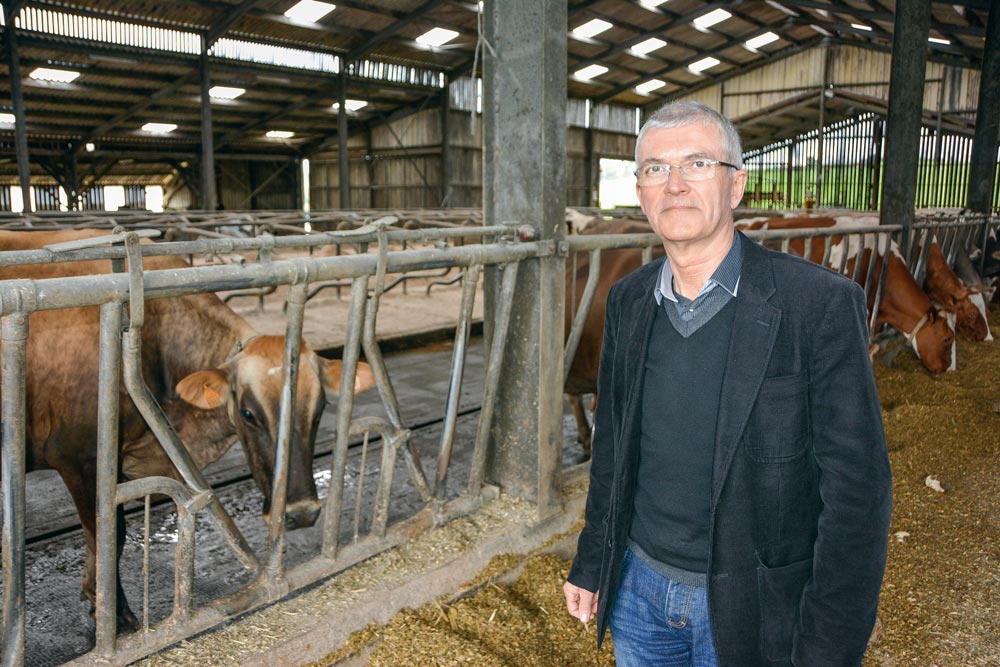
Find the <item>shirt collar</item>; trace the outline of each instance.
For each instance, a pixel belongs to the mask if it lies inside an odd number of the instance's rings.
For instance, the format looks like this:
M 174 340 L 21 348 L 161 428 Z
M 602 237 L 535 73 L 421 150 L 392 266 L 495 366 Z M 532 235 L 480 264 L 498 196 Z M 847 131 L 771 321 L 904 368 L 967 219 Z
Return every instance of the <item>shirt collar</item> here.
M 742 264 L 741 235 L 734 233 L 734 240 L 726 256 L 700 291 L 697 297 L 701 296 L 717 286 L 721 287 L 733 296 L 737 296 L 738 287 Z M 669 258 L 665 258 L 661 272 L 659 283 L 654 290 L 654 298 L 659 306 L 664 298 L 677 303 L 677 297 L 672 288 L 672 270 L 669 262 Z

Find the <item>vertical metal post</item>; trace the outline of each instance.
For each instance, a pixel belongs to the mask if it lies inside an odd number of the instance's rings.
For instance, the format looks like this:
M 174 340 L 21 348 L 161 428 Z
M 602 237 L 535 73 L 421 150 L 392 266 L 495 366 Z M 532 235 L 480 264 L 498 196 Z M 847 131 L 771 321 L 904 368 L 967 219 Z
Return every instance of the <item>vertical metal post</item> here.
M 337 90 L 338 100 L 338 128 L 337 132 L 338 146 L 339 205 L 342 210 L 351 208 L 348 142 L 348 130 L 346 100 L 346 79 L 347 75 L 345 70 L 346 64 L 342 61 Z
M 116 489 L 118 473 L 119 401 L 122 372 L 122 303 L 110 302 L 101 305 L 98 398 L 96 495 L 96 577 L 95 650 L 100 656 L 111 657 L 115 648 L 117 608 L 117 516 Z M 119 267 L 123 262 L 116 260 Z
M 447 77 L 445 88 L 441 96 L 441 116 L 440 120 L 441 148 L 440 159 L 441 207 L 446 207 L 452 204 L 453 190 L 452 182 L 454 171 L 452 167 L 452 144 L 450 134 L 451 97 L 450 92 L 451 77 Z
M 283 380 L 276 443 L 269 526 L 269 552 L 267 566 L 263 572 L 270 579 L 281 579 L 283 575 L 283 563 L 285 531 L 284 527 L 289 461 L 289 451 L 294 428 L 293 419 L 295 406 L 304 312 L 308 282 L 302 282 L 290 286 L 287 301 L 287 319 L 283 366 Z
M 931 0 L 913 0 L 897 5 L 894 27 L 886 136 L 886 154 L 880 224 L 899 224 L 903 226 L 900 244 L 904 255 L 908 252 L 914 213 L 916 176 L 920 145 L 920 136 L 928 36 L 931 16 Z
M 556 483 L 562 445 L 562 356 L 565 260 L 554 253 L 564 235 L 566 164 L 566 39 L 567 3 L 562 0 L 509 0 L 484 3 L 484 31 L 491 48 L 484 57 L 484 224 L 491 225 L 511 221 L 533 226 L 537 239 L 552 242 L 552 256 L 519 263 L 518 293 L 510 326 L 492 430 L 492 448 L 488 453 L 488 479 L 515 495 L 534 501 L 541 517 L 556 510 L 561 502 Z
M 997 165 L 996 161 L 1000 127 L 1000 44 L 1000 3 L 992 2 L 989 10 L 979 93 L 979 97 L 972 151 L 967 207 L 976 212 L 987 213 L 991 212 Z
M 202 209 L 210 211 L 215 211 L 217 198 L 214 159 L 214 148 L 213 125 L 210 94 L 211 80 L 210 76 L 207 40 L 203 34 L 201 41 L 201 49 L 199 67 L 201 98 L 200 102 L 201 112 L 201 165 L 202 187 Z
M 824 38 L 822 46 L 823 54 L 823 75 L 819 101 L 819 113 L 817 142 L 816 179 L 815 205 L 818 209 L 823 207 L 823 177 L 825 125 L 825 103 L 827 88 L 829 83 L 830 53 L 831 46 L 828 38 Z
M 25 563 L 24 558 L 24 546 L 26 447 L 25 399 L 26 351 L 28 332 L 28 315 L 24 312 L 17 312 L 2 319 L 2 444 L 0 448 L 0 465 L 2 469 L 2 496 L 3 520 L 0 547 L 2 551 L 3 609 L 2 645 L 0 651 L 3 667 L 19 667 L 23 664 L 24 654 L 26 610 L 24 592 Z
M 474 299 L 480 273 L 480 265 L 472 265 L 467 268 L 464 276 L 459 318 L 456 328 L 452 362 L 452 371 L 446 403 L 446 410 L 437 464 L 434 491 L 435 497 L 442 501 L 445 497 L 446 487 L 446 479 L 450 461 L 461 394 L 462 381 Z
M 30 161 L 28 148 L 25 110 L 17 41 L 14 12 L 11 11 L 16 3 L 6 0 L 3 4 L 3 8 L 6 27 L 5 36 L 5 43 L 13 112 L 15 119 L 15 145 L 19 182 L 22 193 L 24 213 L 32 213 L 30 193 Z
M 323 514 L 323 555 L 331 559 L 336 558 L 343 503 L 343 486 L 350 432 L 350 424 L 354 398 L 352 389 L 358 363 L 368 286 L 368 276 L 359 276 L 353 280 L 351 293 L 352 299 L 348 316 L 348 327 L 343 349 L 342 382 L 337 404 L 337 428 L 331 468 L 331 477 Z

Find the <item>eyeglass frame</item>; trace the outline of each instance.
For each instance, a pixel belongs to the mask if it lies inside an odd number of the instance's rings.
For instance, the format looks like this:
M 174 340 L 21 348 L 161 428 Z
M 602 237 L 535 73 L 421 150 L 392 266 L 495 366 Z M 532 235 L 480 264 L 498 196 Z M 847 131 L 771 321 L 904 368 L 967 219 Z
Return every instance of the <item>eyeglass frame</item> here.
M 669 167 L 663 183 L 669 181 L 670 176 L 676 167 L 679 177 L 686 181 L 692 180 L 695 182 L 708 180 L 712 177 L 701 179 L 689 179 L 682 164 L 674 164 L 663 162 L 653 162 L 646 164 L 652 164 Z M 711 163 L 712 167 L 720 165 L 737 170 L 741 169 L 736 165 L 720 160 L 709 158 L 691 158 L 685 162 L 705 161 Z M 636 177 L 638 186 L 642 187 L 644 185 L 640 182 L 640 173 L 642 166 L 633 171 L 633 175 Z

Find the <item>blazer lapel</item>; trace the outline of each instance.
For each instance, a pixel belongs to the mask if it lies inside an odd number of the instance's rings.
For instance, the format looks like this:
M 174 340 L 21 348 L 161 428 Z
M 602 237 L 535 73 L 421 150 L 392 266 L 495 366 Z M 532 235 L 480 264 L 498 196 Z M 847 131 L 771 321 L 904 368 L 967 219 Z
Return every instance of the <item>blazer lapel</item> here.
M 712 506 L 717 501 L 734 454 L 763 380 L 779 327 L 781 311 L 767 301 L 775 291 L 769 258 L 764 250 L 745 236 L 742 240 L 744 252 L 733 327 L 721 392 L 718 418 L 712 480 Z
M 660 276 L 660 269 L 653 270 L 651 281 L 643 281 L 629 296 L 628 307 L 623 310 L 631 323 L 627 338 L 629 347 L 622 358 L 625 365 L 624 377 L 626 386 L 621 438 L 617 441 L 628 446 L 638 441 L 633 432 L 636 427 L 638 415 L 641 405 L 642 380 L 649 338 L 656 306 L 653 294 L 653 287 Z M 662 259 L 652 263 L 658 267 L 662 266 Z

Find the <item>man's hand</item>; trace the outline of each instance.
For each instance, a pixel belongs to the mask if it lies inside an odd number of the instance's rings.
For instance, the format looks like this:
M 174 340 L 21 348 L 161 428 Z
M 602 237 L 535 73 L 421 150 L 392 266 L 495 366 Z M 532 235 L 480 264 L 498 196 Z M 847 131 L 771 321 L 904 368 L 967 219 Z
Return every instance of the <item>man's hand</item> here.
M 591 592 L 576 586 L 567 581 L 564 585 L 564 593 L 569 614 L 578 619 L 585 624 L 596 615 L 599 592 Z

